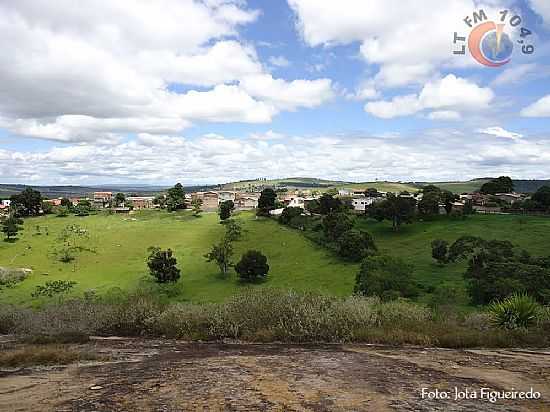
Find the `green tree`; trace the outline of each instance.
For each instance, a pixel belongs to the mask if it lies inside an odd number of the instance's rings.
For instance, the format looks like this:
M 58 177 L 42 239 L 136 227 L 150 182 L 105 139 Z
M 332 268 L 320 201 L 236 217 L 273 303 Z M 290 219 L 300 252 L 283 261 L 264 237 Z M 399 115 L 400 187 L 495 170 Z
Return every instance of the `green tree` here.
M 185 196 L 185 192 L 182 185 L 178 182 L 174 187 L 169 189 L 167 193 L 166 202 L 166 206 L 168 211 L 172 212 L 177 210 L 186 209 Z
M 231 241 L 226 236 L 222 241 L 217 244 L 213 245 L 209 253 L 204 256 L 208 262 L 215 262 L 218 266 L 222 274 L 226 276 L 228 272 L 230 267 L 232 266 L 231 259 L 233 255 L 233 247 Z
M 455 202 L 461 198 L 457 195 L 449 191 L 443 190 L 445 191 L 441 191 L 441 201 L 444 205 L 447 215 L 449 215 L 452 211 L 454 201 Z
M 319 213 L 323 215 L 327 215 L 331 213 L 339 212 L 343 209 L 343 205 L 341 201 L 329 193 L 325 193 L 320 197 L 319 202 Z
M 447 262 L 448 256 L 448 241 L 437 239 L 432 241 L 431 245 L 432 249 L 432 258 L 436 260 L 439 264 L 443 264 Z
M 511 178 L 506 176 L 502 176 L 492 180 L 482 185 L 480 192 L 484 194 L 490 194 L 494 195 L 498 193 L 510 193 L 514 191 L 514 186 L 513 182 Z
M 220 202 L 218 213 L 220 217 L 220 220 L 223 222 L 227 220 L 231 217 L 232 210 L 234 209 L 234 205 L 233 201 L 229 200 L 221 203 Z
M 353 228 L 353 221 L 351 217 L 347 214 L 343 212 L 334 212 L 327 215 L 323 218 L 322 225 L 325 236 L 328 240 L 332 241 L 336 241 L 346 232 Z
M 274 190 L 270 188 L 265 188 L 261 193 L 260 197 L 258 201 L 258 209 L 257 214 L 261 216 L 269 216 L 269 212 L 275 208 L 275 204 L 276 202 L 277 196 Z
M 147 260 L 147 264 L 151 276 L 154 277 L 157 283 L 174 283 L 178 281 L 181 273 L 177 266 L 177 259 L 174 257 L 171 249 L 162 250 L 158 247 L 151 247 L 147 250 L 149 251 L 149 256 Z
M 242 232 L 243 230 L 241 224 L 235 220 L 231 219 L 226 222 L 225 227 L 225 237 L 228 241 L 232 242 L 238 240 L 242 237 Z
M 43 214 L 49 214 L 53 213 L 53 207 L 51 203 L 43 201 L 41 207 Z
M 235 266 L 235 270 L 242 281 L 248 282 L 252 282 L 266 277 L 269 271 L 269 266 L 267 262 L 267 257 L 260 252 L 254 250 L 250 250 L 243 254 L 240 260 Z
M 66 207 L 70 210 L 73 206 L 72 202 L 67 198 L 62 198 L 60 202 L 60 205 L 64 207 Z
M 279 223 L 283 224 L 284 225 L 289 225 L 292 219 L 303 214 L 303 209 L 302 209 L 298 207 L 286 207 L 282 212 L 282 213 L 279 217 Z
M 420 215 L 424 217 L 430 217 L 434 216 L 439 215 L 440 192 L 430 191 L 425 193 L 424 191 L 422 199 L 418 202 L 418 210 Z
M 348 260 L 357 262 L 368 256 L 376 254 L 377 248 L 371 235 L 367 232 L 359 230 L 348 230 L 338 239 L 338 254 L 342 257 Z
M 117 193 L 116 194 L 114 198 L 115 206 L 119 207 L 120 206 L 124 205 L 125 201 L 126 201 L 126 197 L 124 193 L 119 193 L 121 192 Z
M 60 206 L 56 208 L 56 215 L 59 217 L 65 217 L 69 215 L 69 208 L 65 206 Z
M 203 200 L 199 198 L 194 198 L 191 203 L 193 215 L 196 217 L 199 217 L 202 210 Z
M 361 265 L 360 270 L 356 276 L 355 293 L 367 296 L 377 296 L 384 300 L 390 300 L 401 297 L 410 298 L 415 298 L 418 294 L 418 289 L 413 279 L 412 273 L 413 273 L 412 267 L 399 258 L 387 256 L 373 256 L 365 259 Z
M 378 221 L 389 220 L 392 222 L 393 231 L 398 231 L 400 227 L 403 223 L 412 223 L 415 213 L 416 201 L 411 198 L 397 196 L 391 193 L 388 193 L 386 200 L 373 204 L 369 210 L 369 215 Z
M 81 202 L 80 200 L 75 208 L 74 206 L 74 213 L 78 216 L 87 216 L 91 213 L 92 209 L 91 201 L 87 200 L 81 200 Z
M 16 237 L 18 233 L 22 228 L 23 220 L 17 217 L 14 213 L 10 213 L 10 215 L 2 220 L 1 224 L 2 228 L 1 230 L 4 234 L 6 241 L 10 241 Z
M 21 193 L 10 196 L 11 204 L 10 206 L 15 212 L 18 216 L 36 216 L 40 214 L 42 203 L 42 197 L 40 192 L 33 189 L 27 186 Z
M 550 207 L 550 186 L 542 186 L 533 194 L 531 199 L 539 204 L 545 209 L 549 209 Z

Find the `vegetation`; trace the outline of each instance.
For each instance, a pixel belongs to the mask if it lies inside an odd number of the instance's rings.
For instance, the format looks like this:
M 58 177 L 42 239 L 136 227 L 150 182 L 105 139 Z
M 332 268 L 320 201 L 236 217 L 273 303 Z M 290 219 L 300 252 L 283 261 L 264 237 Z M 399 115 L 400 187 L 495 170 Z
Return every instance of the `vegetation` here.
M 499 193 L 510 193 L 514 191 L 514 184 L 511 178 L 506 176 L 502 176 L 492 180 L 482 185 L 479 192 L 486 194 L 491 194 L 493 195 Z
M 157 283 L 172 283 L 177 282 L 180 277 L 180 270 L 177 266 L 177 259 L 174 257 L 171 249 L 166 250 L 162 250 L 158 247 L 149 247 L 149 256 L 147 260 L 147 264 L 151 276 L 154 277 Z
M 203 200 L 198 198 L 194 198 L 191 203 L 193 215 L 196 217 L 199 217 L 202 211 Z
M 69 291 L 78 283 L 74 281 L 57 280 L 53 281 L 47 281 L 44 285 L 40 285 L 36 286 L 35 291 L 30 295 L 34 298 L 44 296 L 49 298 L 69 292 Z
M 219 206 L 219 211 L 218 211 L 220 218 L 221 221 L 223 222 L 230 218 L 231 214 L 235 207 L 233 201 L 229 200 L 222 202 Z
M 167 192 L 166 201 L 165 200 L 166 207 L 169 212 L 185 209 L 186 208 L 185 197 L 185 192 L 182 185 L 178 182 L 174 187 L 169 189 Z
M 60 365 L 72 363 L 77 361 L 94 360 L 98 359 L 98 356 L 90 352 L 72 350 L 62 346 L 52 345 L 47 347 L 35 346 L 27 346 L 21 349 L 5 351 L 0 354 L 0 367 L 6 368 L 26 367 L 40 365 Z
M 493 302 L 488 309 L 491 317 L 491 321 L 499 328 L 512 329 L 522 328 L 526 329 L 534 325 L 539 318 L 542 308 L 533 298 L 525 294 L 514 294 L 502 300 Z
M 9 215 L 1 221 L 1 230 L 4 234 L 6 241 L 10 241 L 14 239 L 22 228 L 23 220 L 19 218 L 13 213 Z
M 373 204 L 369 210 L 369 215 L 379 221 L 388 220 L 392 222 L 393 231 L 398 231 L 400 227 L 403 223 L 412 223 L 415 213 L 415 200 L 410 198 L 398 196 L 391 193 L 388 193 L 386 200 Z
M 275 204 L 277 197 L 276 193 L 273 189 L 267 188 L 262 191 L 260 197 L 258 201 L 258 209 L 257 214 L 261 216 L 269 216 L 269 212 L 275 208 Z
M 253 282 L 266 277 L 269 271 L 269 266 L 267 263 L 267 257 L 260 252 L 255 250 L 250 250 L 243 254 L 239 262 L 235 266 L 235 270 L 238 274 L 241 280 L 245 282 Z
M 31 188 L 27 187 L 21 193 L 11 196 L 11 208 L 15 211 L 16 215 L 24 217 L 29 216 L 37 216 L 40 212 L 42 204 L 42 198 L 41 193 Z
M 234 252 L 231 240 L 227 236 L 223 236 L 225 237 L 218 243 L 212 246 L 212 248 L 209 253 L 206 254 L 205 257 L 208 262 L 215 262 L 219 268 L 222 275 L 227 276 L 229 269 L 232 265 L 231 260 Z
M 372 236 L 368 232 L 361 230 L 348 230 L 342 234 L 342 235 L 338 240 L 338 254 L 343 258 L 354 262 L 358 262 L 365 258 L 374 254 L 378 251 Z

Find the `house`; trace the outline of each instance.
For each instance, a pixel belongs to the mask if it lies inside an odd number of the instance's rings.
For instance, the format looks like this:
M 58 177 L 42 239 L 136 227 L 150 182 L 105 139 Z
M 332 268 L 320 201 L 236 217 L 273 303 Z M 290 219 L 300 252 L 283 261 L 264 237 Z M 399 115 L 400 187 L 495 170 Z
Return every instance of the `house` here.
M 111 203 L 113 196 L 112 192 L 94 192 L 93 195 L 93 205 L 97 208 L 103 208 L 108 207 L 112 204 Z
M 55 207 L 60 206 L 61 206 L 61 198 L 56 198 L 58 199 L 46 199 L 42 201 L 45 203 L 46 203 L 50 204 Z
M 219 201 L 219 197 L 217 192 L 196 192 L 192 194 L 192 201 L 197 199 L 202 201 L 201 209 L 204 211 L 214 211 L 218 209 Z
M 236 198 L 236 192 L 232 191 L 219 191 L 217 192 L 218 196 L 218 203 L 222 203 L 226 201 L 231 201 L 235 202 Z
M 495 197 L 509 204 L 512 204 L 523 199 L 523 197 L 521 194 L 513 193 L 498 193 L 494 195 L 496 196 Z
M 284 208 L 278 208 L 280 209 L 276 209 L 269 211 L 269 214 L 272 216 L 280 216 L 283 212 Z
M 237 193 L 236 195 L 235 206 L 237 209 L 246 210 L 254 209 L 258 207 L 258 197 L 257 195 L 249 194 L 243 194 Z
M 364 213 L 366 211 L 367 207 L 379 201 L 383 200 L 383 198 L 368 197 L 364 195 L 357 195 L 359 196 L 354 196 L 351 201 L 351 203 L 355 211 Z
M 130 196 L 132 197 L 127 197 L 126 199 L 129 205 L 133 206 L 134 210 L 149 209 L 151 209 L 155 207 L 154 202 L 154 197 L 146 197 Z
M 351 194 L 351 192 L 349 190 L 345 189 L 341 189 L 339 190 L 338 191 L 338 195 L 341 196 L 350 196 Z

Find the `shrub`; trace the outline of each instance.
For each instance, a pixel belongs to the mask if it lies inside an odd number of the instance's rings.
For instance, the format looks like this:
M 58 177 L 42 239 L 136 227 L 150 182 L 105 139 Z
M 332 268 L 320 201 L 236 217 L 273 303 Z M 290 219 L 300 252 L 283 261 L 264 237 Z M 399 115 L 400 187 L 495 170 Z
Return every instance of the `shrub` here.
M 488 308 L 493 324 L 500 328 L 507 329 L 528 328 L 536 323 L 541 311 L 541 306 L 537 303 L 535 299 L 525 294 L 514 294 L 503 300 L 493 302 Z
M 147 261 L 151 276 L 155 278 L 157 283 L 177 282 L 180 277 L 180 271 L 177 267 L 177 261 L 173 254 L 172 250 L 170 249 L 164 251 L 157 247 L 151 247 L 149 250 L 150 254 Z
M 359 230 L 349 230 L 340 237 L 338 241 L 338 254 L 342 257 L 351 261 L 359 261 L 370 255 L 376 254 L 377 249 L 372 237 L 369 233 Z
M 341 212 L 331 212 L 323 218 L 322 225 L 324 233 L 326 238 L 331 241 L 335 241 L 339 239 L 343 234 L 353 228 L 353 222 L 351 218 L 348 214 Z
M 432 241 L 431 245 L 432 249 L 432 256 L 439 264 L 443 264 L 447 262 L 448 248 L 448 242 L 444 240 L 438 239 Z
M 267 257 L 258 251 L 251 250 L 242 255 L 241 259 L 235 266 L 235 270 L 239 275 L 241 280 L 249 282 L 254 281 L 260 278 L 265 278 L 269 270 L 269 266 L 267 263 Z
M 87 352 L 81 352 L 68 349 L 62 346 L 40 347 L 29 346 L 22 349 L 7 351 L 0 354 L 0 367 L 15 367 L 39 365 L 49 365 L 68 364 L 76 361 L 89 360 L 96 360 L 98 357 L 94 354 Z
M 412 298 L 418 295 L 418 289 L 412 278 L 412 267 L 399 258 L 387 256 L 373 256 L 365 259 L 362 264 L 359 272 L 356 277 L 355 292 L 366 296 L 378 296 L 384 300 L 391 300 L 400 297 Z
M 67 293 L 78 283 L 74 281 L 58 280 L 53 281 L 48 281 L 43 285 L 37 285 L 34 292 L 30 295 L 34 298 L 37 298 L 43 296 L 51 298 L 56 295 Z
M 296 217 L 301 216 L 303 213 L 303 209 L 302 209 L 298 207 L 286 207 L 284 209 L 279 217 L 279 223 L 286 225 L 289 225 L 292 220 Z

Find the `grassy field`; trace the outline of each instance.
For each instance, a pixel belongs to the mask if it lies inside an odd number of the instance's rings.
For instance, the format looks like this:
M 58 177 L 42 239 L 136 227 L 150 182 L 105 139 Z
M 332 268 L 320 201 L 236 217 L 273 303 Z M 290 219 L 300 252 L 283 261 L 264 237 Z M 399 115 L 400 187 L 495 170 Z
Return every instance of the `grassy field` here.
M 74 217 L 60 218 L 53 216 L 27 219 L 20 239 L 14 243 L 0 242 L 0 267 L 33 268 L 32 275 L 16 287 L 0 292 L 0 300 L 17 303 L 28 303 L 34 287 L 49 280 L 70 279 L 78 282 L 76 292 L 93 289 L 101 294 L 114 287 L 129 289 L 136 287 L 147 272 L 145 261 L 148 247 L 154 245 L 174 249 L 183 274 L 178 286 L 181 291 L 178 299 L 194 301 L 221 301 L 243 287 L 238 283 L 234 274 L 225 279 L 220 276 L 215 265 L 206 262 L 203 256 L 223 232 L 223 226 L 219 224 L 217 214 L 210 213 L 196 219 L 187 213 L 171 214 L 164 212 L 150 211 L 128 216 L 103 214 L 81 218 Z M 452 241 L 463 235 L 477 235 L 485 238 L 510 240 L 535 255 L 547 255 L 550 242 L 550 219 L 532 217 L 496 216 L 483 216 L 479 215 L 463 220 L 444 219 L 404 226 L 399 233 L 392 232 L 389 224 L 359 218 L 356 224 L 372 233 L 381 252 L 402 257 L 415 266 L 415 279 L 427 286 L 437 286 L 443 284 L 463 285 L 464 263 L 440 267 L 432 261 L 430 244 L 433 239 L 440 238 Z M 329 252 L 304 238 L 300 232 L 282 226 L 271 220 L 257 219 L 250 211 L 237 216 L 246 230 L 244 238 L 236 243 L 236 256 L 249 249 L 258 249 L 267 255 L 271 268 L 268 281 L 254 287 L 267 286 L 319 291 L 336 295 L 347 295 L 352 292 L 355 276 L 359 265 L 342 263 Z M 76 265 L 57 262 L 50 254 L 57 235 L 65 225 L 74 223 L 88 229 L 91 234 L 90 244 L 96 248 L 96 253 L 81 253 Z M 36 226 L 40 226 L 42 234 L 38 235 Z
M 470 193 L 479 190 L 483 184 L 489 182 L 489 179 L 475 179 L 470 181 L 460 182 L 440 182 L 430 183 L 442 189 L 443 190 L 447 190 L 457 194 L 466 193 Z
M 180 214 L 152 211 L 138 213 L 132 216 L 110 215 L 98 215 L 81 218 L 74 217 L 60 218 L 53 216 L 27 219 L 20 239 L 14 243 L 0 242 L 0 266 L 33 269 L 33 274 L 15 288 L 0 292 L 0 299 L 18 303 L 25 303 L 36 286 L 50 280 L 71 279 L 78 282 L 77 292 L 94 289 L 100 294 L 114 287 L 129 289 L 138 285 L 140 279 L 147 276 L 146 259 L 148 247 L 154 245 L 174 250 L 183 275 L 179 283 L 182 299 L 197 301 L 219 301 L 241 289 L 234 273 L 227 279 L 222 278 L 214 264 L 206 262 L 203 256 L 222 235 L 224 227 L 218 223 L 218 216 L 212 213 L 196 218 L 186 213 Z M 281 226 L 270 220 L 258 220 L 249 212 L 238 215 L 246 231 L 242 239 L 235 244 L 235 256 L 239 257 L 246 250 L 254 248 L 262 251 L 268 257 L 271 268 L 268 281 L 261 285 L 306 290 L 311 289 L 341 295 L 349 294 L 352 289 L 356 267 L 342 263 L 322 249 L 307 240 L 299 233 Z M 83 253 L 78 257 L 76 271 L 73 264 L 65 264 L 55 261 L 50 252 L 57 236 L 65 225 L 76 223 L 91 231 L 91 245 L 96 247 L 96 253 Z M 49 234 L 36 235 L 36 225 L 40 225 L 42 234 L 47 229 Z

